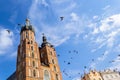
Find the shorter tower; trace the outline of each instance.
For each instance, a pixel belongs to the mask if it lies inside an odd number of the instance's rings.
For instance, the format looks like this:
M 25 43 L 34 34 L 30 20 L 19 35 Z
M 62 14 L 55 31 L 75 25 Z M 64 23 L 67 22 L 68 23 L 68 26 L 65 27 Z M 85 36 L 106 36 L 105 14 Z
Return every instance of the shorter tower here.
M 41 80 L 62 80 L 62 76 L 60 71 L 60 67 L 59 67 L 57 58 L 55 49 L 53 45 L 51 45 L 48 41 L 47 43 L 47 39 L 45 35 L 44 34 L 42 40 L 44 41 L 42 42 L 41 47 L 39 47 L 40 56 L 41 70 L 40 72 L 44 72 L 42 74 L 44 75 L 41 75 L 43 79 Z

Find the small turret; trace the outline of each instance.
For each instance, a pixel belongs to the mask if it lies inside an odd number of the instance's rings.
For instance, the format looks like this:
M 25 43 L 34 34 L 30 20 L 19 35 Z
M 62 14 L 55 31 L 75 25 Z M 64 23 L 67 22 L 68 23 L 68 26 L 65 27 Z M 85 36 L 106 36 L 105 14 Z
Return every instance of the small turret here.
M 48 46 L 53 47 L 53 45 L 51 45 L 48 41 L 47 43 L 47 39 L 45 35 L 44 34 L 43 32 L 43 38 L 42 36 L 43 43 L 42 41 L 41 47 Z

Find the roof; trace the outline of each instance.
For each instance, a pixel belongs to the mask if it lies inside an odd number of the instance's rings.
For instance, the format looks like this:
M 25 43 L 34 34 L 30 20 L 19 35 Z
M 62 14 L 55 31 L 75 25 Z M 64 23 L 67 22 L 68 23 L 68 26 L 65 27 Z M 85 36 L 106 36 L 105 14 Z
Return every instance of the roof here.
M 32 26 L 32 25 L 27 26 L 25 25 L 21 28 L 21 32 L 19 33 L 21 33 L 26 30 L 30 30 L 35 33 L 35 31 L 33 27 Z
M 33 27 L 30 23 L 29 19 L 26 19 L 26 22 L 24 26 L 22 26 L 20 34 L 24 31 L 26 30 L 30 30 L 35 33 L 35 31 Z

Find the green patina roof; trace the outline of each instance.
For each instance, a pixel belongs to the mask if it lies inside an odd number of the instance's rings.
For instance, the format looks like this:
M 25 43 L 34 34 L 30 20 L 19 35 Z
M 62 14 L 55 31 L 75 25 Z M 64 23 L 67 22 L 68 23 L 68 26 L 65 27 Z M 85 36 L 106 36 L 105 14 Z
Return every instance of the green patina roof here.
M 25 26 L 27 25 L 23 26 L 21 29 L 21 32 L 19 33 L 21 33 L 26 30 L 30 30 L 35 33 L 35 31 L 33 27 L 31 26 L 33 25 Z
M 27 19 L 26 18 L 26 23 L 23 27 L 22 25 L 21 32 L 19 33 L 21 33 L 26 30 L 30 30 L 35 33 L 35 31 L 32 25 L 31 25 L 29 20 Z

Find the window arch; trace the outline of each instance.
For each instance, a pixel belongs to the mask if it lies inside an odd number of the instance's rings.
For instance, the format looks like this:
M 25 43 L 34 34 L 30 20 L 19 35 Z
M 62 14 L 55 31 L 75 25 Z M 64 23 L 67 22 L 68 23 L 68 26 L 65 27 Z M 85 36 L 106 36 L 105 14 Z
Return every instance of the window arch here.
M 31 46 L 31 50 L 33 50 L 33 46 Z
M 35 61 L 33 61 L 33 67 L 35 67 Z
M 54 66 L 54 71 L 58 71 L 56 69 L 56 66 Z
M 33 41 L 31 41 L 31 44 L 33 44 Z
M 52 63 L 55 64 L 54 58 L 53 60 L 52 58 Z
M 44 72 L 44 80 L 50 80 L 50 76 L 48 71 L 46 69 Z
M 57 73 L 56 76 L 56 80 L 59 80 L 59 77 Z
M 33 70 L 33 76 L 36 77 L 36 72 L 37 71 Z
M 34 52 L 32 52 L 32 58 L 34 58 Z

